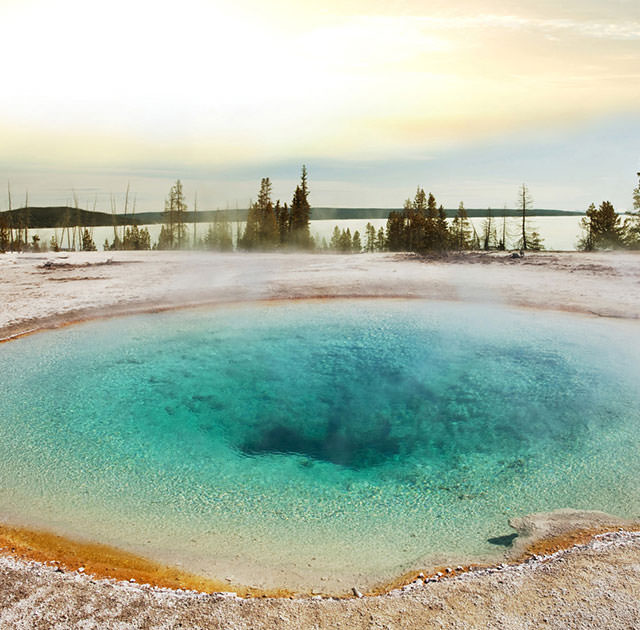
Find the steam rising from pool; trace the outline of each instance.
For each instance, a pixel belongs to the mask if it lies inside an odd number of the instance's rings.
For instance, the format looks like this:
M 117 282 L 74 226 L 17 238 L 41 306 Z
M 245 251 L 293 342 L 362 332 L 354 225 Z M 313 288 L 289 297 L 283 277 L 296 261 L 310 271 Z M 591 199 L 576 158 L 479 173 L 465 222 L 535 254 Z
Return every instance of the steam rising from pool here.
M 328 592 L 386 580 L 421 562 L 494 558 L 505 550 L 496 540 L 511 541 L 508 517 L 566 507 L 601 510 L 630 518 L 640 513 L 639 412 L 640 347 L 637 323 L 498 309 L 475 310 L 467 305 L 393 300 L 336 301 L 264 304 L 185 311 L 100 321 L 26 338 L 0 347 L 4 392 L 0 405 L 0 512 L 7 520 L 112 544 L 207 575 L 256 586 L 302 588 Z

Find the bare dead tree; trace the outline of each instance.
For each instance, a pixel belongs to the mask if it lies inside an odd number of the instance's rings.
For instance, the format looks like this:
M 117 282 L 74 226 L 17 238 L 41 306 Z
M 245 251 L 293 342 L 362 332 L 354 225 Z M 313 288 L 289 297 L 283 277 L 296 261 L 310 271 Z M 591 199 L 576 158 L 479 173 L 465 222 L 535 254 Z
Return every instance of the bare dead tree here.
M 522 228 L 520 244 L 523 250 L 527 250 L 528 246 L 527 223 L 526 225 L 527 217 L 527 212 L 532 208 L 533 200 L 528 188 L 524 182 L 519 189 L 518 194 L 517 208 L 521 211 L 522 219 Z
M 197 220 L 197 210 L 198 196 L 196 191 L 194 201 L 194 214 L 193 221 L 194 219 L 193 230 L 193 249 L 196 249 L 197 245 L 197 236 L 196 232 Z

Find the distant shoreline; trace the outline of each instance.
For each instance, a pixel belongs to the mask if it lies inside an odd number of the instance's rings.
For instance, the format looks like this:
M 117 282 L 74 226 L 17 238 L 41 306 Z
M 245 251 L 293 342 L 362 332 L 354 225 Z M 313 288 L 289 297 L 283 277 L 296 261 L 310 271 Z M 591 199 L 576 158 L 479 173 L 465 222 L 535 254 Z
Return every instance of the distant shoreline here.
M 5 218 L 9 225 L 24 227 L 25 217 L 28 217 L 28 229 L 71 227 L 104 227 L 109 226 L 162 224 L 165 219 L 163 212 L 152 212 L 118 213 L 114 214 L 65 206 L 48 206 L 44 207 L 29 207 L 0 212 L 0 221 Z M 311 221 L 330 220 L 368 220 L 387 219 L 390 212 L 401 212 L 402 208 L 360 208 L 319 207 L 311 209 Z M 210 223 L 219 220 L 245 222 L 248 212 L 247 208 L 224 209 L 226 210 L 186 211 L 185 216 L 185 223 Z M 469 218 L 484 218 L 491 215 L 495 218 L 512 218 L 521 216 L 521 211 L 516 209 L 485 209 L 466 209 Z M 584 216 L 583 212 L 554 209 L 527 209 L 527 218 L 551 217 Z M 449 217 L 454 217 L 457 209 L 444 209 Z

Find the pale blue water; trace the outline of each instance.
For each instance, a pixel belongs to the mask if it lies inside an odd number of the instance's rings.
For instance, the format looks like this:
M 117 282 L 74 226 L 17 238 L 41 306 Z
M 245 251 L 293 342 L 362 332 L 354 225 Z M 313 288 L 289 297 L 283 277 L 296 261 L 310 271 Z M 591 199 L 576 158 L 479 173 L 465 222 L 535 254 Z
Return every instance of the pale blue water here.
M 0 404 L 0 513 L 8 520 L 113 544 L 211 576 L 254 585 L 339 590 L 387 579 L 411 566 L 439 559 L 485 559 L 505 552 L 487 539 L 510 533 L 508 517 L 567 507 L 602 510 L 628 518 L 640 516 L 640 339 L 638 323 L 526 311 L 395 300 L 352 300 L 248 305 L 103 320 L 28 337 L 0 346 L 3 395 Z

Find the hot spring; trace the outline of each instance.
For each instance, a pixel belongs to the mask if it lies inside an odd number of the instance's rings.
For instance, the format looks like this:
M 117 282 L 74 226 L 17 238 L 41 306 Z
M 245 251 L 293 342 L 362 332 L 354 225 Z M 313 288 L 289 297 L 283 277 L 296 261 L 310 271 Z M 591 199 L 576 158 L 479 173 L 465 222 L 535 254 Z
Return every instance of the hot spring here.
M 48 530 L 71 537 L 106 543 L 202 575 L 262 588 L 282 587 L 311 592 L 342 592 L 391 580 L 410 568 L 445 562 L 495 561 L 504 556 L 510 517 L 563 508 L 600 510 L 626 518 L 640 515 L 640 339 L 637 323 L 540 312 L 421 301 L 364 299 L 247 304 L 96 321 L 23 338 L 0 346 L 3 389 L 0 401 L 0 515 L 6 523 Z

